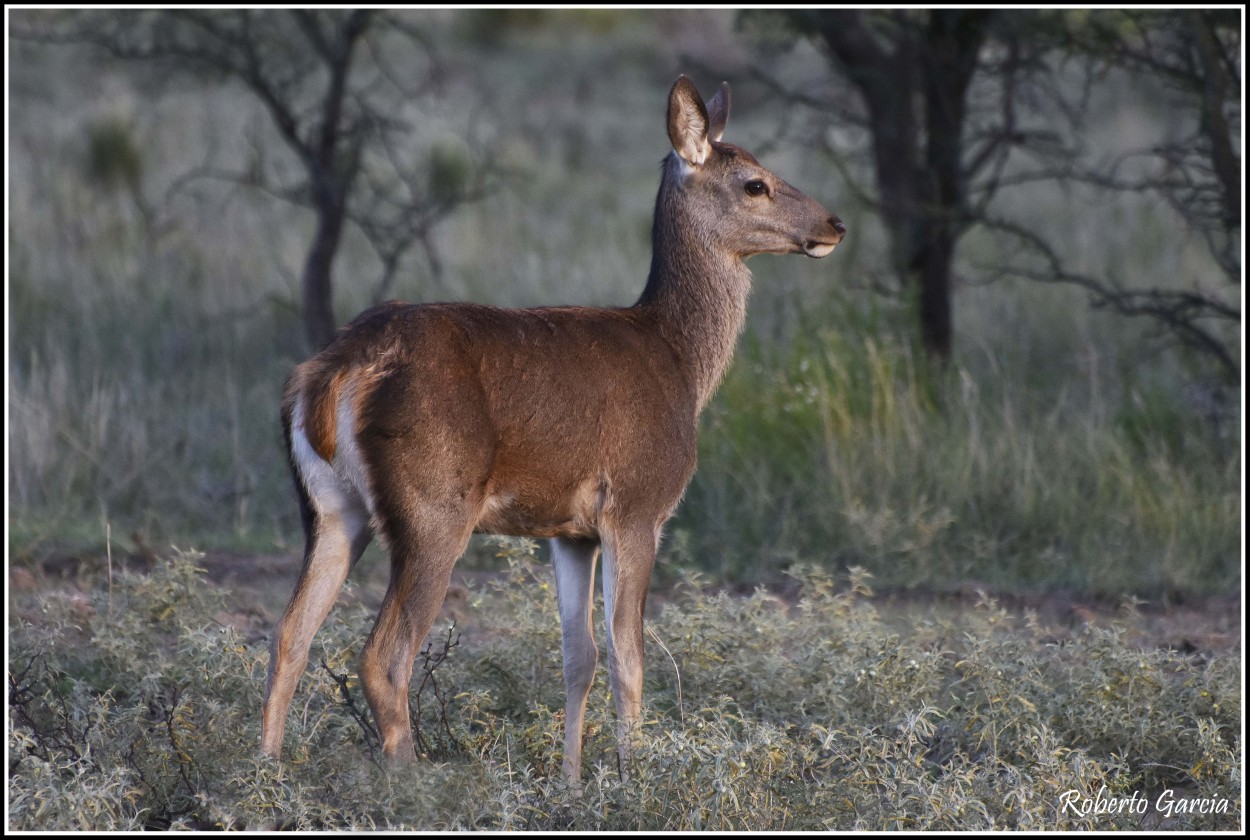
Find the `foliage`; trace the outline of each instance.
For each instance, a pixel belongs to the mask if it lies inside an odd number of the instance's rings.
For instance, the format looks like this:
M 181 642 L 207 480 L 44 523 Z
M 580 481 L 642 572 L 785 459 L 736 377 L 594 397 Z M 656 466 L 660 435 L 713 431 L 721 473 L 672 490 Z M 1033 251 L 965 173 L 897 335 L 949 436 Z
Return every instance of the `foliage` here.
M 88 128 L 88 145 L 85 166 L 87 178 L 106 189 L 121 187 L 137 192 L 142 175 L 142 155 L 128 127 L 115 119 L 103 121 Z
M 561 705 L 558 622 L 549 569 L 536 566 L 529 541 L 501 541 L 510 571 L 493 585 L 473 592 L 473 619 L 436 664 L 439 699 L 428 679 L 412 701 L 426 700 L 420 725 L 443 749 L 408 768 L 384 772 L 355 708 L 364 704 L 350 663 L 372 618 L 363 608 L 339 609 L 320 633 L 290 716 L 283 763 L 258 759 L 259 705 L 267 659 L 264 642 L 246 640 L 220 617 L 224 593 L 203 580 L 191 552 L 177 552 L 149 574 L 128 573 L 101 580 L 84 601 L 15 595 L 10 654 L 10 829 L 59 831 L 151 828 L 712 830 L 1073 829 L 1142 828 L 1167 817 L 1152 805 L 1163 795 L 1189 803 L 1226 801 L 1226 813 L 1174 813 L 1162 827 L 1229 830 L 1240 824 L 1240 673 L 1234 657 L 1137 648 L 1126 640 L 1132 612 L 1111 628 L 1088 627 L 1061 641 L 1034 620 L 1012 617 L 988 598 L 951 623 L 922 617 L 900 633 L 882 619 L 862 571 L 842 587 L 814 566 L 795 567 L 799 598 L 791 605 L 761 590 L 742 598 L 707 594 L 694 576 L 652 621 L 643 736 L 623 782 L 617 770 L 605 678 L 600 679 L 588 710 L 587 769 L 580 793 L 560 779 Z M 1082 798 L 1146 796 L 1151 813 L 1079 813 L 1060 804 L 1069 790 Z
M 1143 389 L 1122 410 L 1093 382 L 1081 389 L 1071 371 L 1061 375 L 1075 387 L 1049 404 L 1035 399 L 1027 381 L 976 374 L 969 366 L 935 370 L 914 353 L 887 316 L 867 323 L 851 307 L 834 305 L 808 314 L 789 346 L 748 343 L 706 414 L 700 436 L 700 467 L 672 526 L 671 550 L 679 562 L 734 580 L 770 581 L 795 558 L 815 560 L 832 569 L 863 565 L 889 586 L 955 588 L 969 579 L 1001 587 L 1061 587 L 1110 594 L 1133 592 L 1150 597 L 1176 592 L 1223 591 L 1240 580 L 1238 463 L 1211 428 L 1189 421 L 1174 397 Z

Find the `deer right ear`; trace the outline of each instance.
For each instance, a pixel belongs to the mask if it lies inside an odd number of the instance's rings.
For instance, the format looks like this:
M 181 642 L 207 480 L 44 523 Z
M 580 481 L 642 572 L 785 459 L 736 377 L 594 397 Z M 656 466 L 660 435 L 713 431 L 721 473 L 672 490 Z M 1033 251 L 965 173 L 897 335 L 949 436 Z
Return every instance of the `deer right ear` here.
M 685 75 L 678 78 L 671 91 L 668 109 L 668 132 L 674 151 L 688 164 L 695 167 L 701 166 L 711 154 L 711 146 L 708 138 L 709 122 L 708 110 L 694 85 Z

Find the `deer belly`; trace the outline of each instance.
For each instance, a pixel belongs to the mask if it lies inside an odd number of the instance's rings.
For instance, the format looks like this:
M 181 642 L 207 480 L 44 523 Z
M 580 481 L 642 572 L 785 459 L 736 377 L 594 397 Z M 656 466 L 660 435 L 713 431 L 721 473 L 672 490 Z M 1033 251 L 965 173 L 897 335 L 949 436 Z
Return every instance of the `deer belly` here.
M 488 494 L 474 531 L 480 533 L 546 538 L 558 537 L 585 538 L 597 536 L 599 514 L 603 507 L 608 483 L 597 478 L 589 478 L 571 488 L 542 492 L 537 488 L 499 488 Z

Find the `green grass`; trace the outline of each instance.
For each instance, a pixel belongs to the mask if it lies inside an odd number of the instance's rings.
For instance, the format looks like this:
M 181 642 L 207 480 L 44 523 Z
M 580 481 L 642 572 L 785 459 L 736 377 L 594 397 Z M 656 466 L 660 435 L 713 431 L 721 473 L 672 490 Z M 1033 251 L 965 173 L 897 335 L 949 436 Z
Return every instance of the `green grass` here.
M 919 615 L 900 632 L 882 619 L 861 570 L 840 586 L 816 567 L 797 567 L 798 601 L 792 609 L 762 590 L 746 598 L 705 595 L 698 578 L 687 578 L 650 626 L 643 731 L 624 785 L 618 776 L 606 679 L 601 675 L 589 702 L 584 790 L 574 795 L 560 777 L 562 725 L 558 618 L 549 567 L 535 563 L 533 542 L 507 541 L 508 575 L 471 595 L 473 617 L 464 629 L 435 628 L 432 652 L 444 651 L 434 682 L 412 696 L 425 755 L 412 767 L 388 773 L 354 708 L 365 708 L 353 664 L 373 616 L 360 607 L 338 608 L 323 628 L 291 710 L 282 764 L 258 759 L 259 706 L 267 660 L 264 643 L 245 639 L 220 617 L 226 594 L 202 579 L 192 553 L 170 556 L 147 574 L 97 575 L 79 598 L 49 599 L 36 593 L 11 595 L 9 826 L 18 830 L 112 830 L 150 828 L 691 830 L 1116 829 L 1149 827 L 1162 814 L 1081 814 L 1064 811 L 1060 795 L 1172 797 L 1225 804 L 1223 813 L 1185 814 L 1163 824 L 1170 828 L 1233 830 L 1239 825 L 1241 678 L 1233 652 L 1192 655 L 1130 644 L 1131 606 L 1110 626 L 1057 634 L 1033 618 L 1012 617 L 988 599 L 950 619 Z
M 963 363 L 935 370 L 901 338 L 898 324 L 861 328 L 845 305 L 823 317 L 811 317 L 788 345 L 747 344 L 705 417 L 701 438 L 701 465 L 672 531 L 684 559 L 732 579 L 768 580 L 794 559 L 819 562 L 833 568 L 862 565 L 886 585 L 953 588 L 971 580 L 1002 587 L 1059 587 L 1104 594 L 1127 592 L 1156 595 L 1223 592 L 1240 580 L 1240 520 L 1239 464 L 1214 432 L 1186 414 L 1181 402 L 1155 391 L 1141 407 L 1094 394 L 1080 381 L 1067 380 L 1071 395 L 1025 384 L 1012 374 L 977 379 Z

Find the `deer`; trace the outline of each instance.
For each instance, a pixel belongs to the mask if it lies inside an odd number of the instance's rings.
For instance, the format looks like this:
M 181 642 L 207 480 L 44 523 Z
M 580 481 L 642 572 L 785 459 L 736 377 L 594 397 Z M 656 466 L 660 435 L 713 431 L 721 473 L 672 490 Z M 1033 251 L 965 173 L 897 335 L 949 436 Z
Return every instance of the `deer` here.
M 644 611 L 662 528 L 674 513 L 695 470 L 697 420 L 725 373 L 744 324 L 751 279 L 745 259 L 765 253 L 827 257 L 848 231 L 840 219 L 768 170 L 743 148 L 721 141 L 731 107 L 727 82 L 706 103 L 684 74 L 670 88 L 666 127 L 672 150 L 664 159 L 654 213 L 652 260 L 645 287 L 633 307 L 617 308 L 577 306 L 507 309 L 469 303 L 383 303 L 360 314 L 314 357 L 296 367 L 284 390 L 281 419 L 306 539 L 302 566 L 292 596 L 273 633 L 262 717 L 262 755 L 280 758 L 287 712 L 314 639 L 354 564 L 375 535 L 389 552 L 391 577 L 375 622 L 360 655 L 359 676 L 390 765 L 416 760 L 407 699 L 414 660 L 444 601 L 454 566 L 475 532 L 551 540 L 566 693 L 563 773 L 576 786 L 581 775 L 583 721 L 599 655 L 593 628 L 594 584 L 600 555 L 608 672 L 615 710 L 618 759 L 624 769 L 640 723 L 644 654 Z

